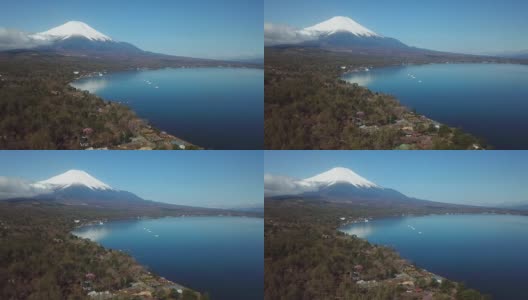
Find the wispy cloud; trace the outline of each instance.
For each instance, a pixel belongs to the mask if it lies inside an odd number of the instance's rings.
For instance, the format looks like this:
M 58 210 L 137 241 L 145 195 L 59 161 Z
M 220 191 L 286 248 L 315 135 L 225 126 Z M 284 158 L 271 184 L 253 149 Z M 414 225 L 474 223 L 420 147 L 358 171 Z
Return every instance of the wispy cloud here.
M 268 174 L 264 174 L 264 193 L 266 197 L 282 195 L 294 195 L 317 190 L 317 185 L 308 185 L 297 179 L 285 176 L 280 176 Z
M 0 200 L 7 199 L 23 197 L 30 197 L 50 192 L 50 190 L 43 187 L 33 185 L 32 183 L 26 180 L 18 178 L 0 176 Z
M 43 45 L 46 45 L 50 41 L 40 40 L 34 39 L 31 35 L 25 32 L 19 30 L 0 27 L 0 51 L 6 50 L 19 49 L 25 49 L 32 48 Z
M 294 44 L 313 39 L 313 36 L 308 35 L 303 33 L 296 29 L 287 25 L 283 25 L 270 23 L 264 23 L 264 38 L 265 46 L 268 46 L 284 44 Z

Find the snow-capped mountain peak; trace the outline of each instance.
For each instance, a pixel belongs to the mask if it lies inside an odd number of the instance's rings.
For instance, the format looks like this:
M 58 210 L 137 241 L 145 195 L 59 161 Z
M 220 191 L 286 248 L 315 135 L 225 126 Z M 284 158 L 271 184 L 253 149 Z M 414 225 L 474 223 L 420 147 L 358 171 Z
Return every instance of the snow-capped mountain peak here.
M 83 37 L 93 41 L 112 41 L 111 38 L 99 32 L 91 27 L 85 23 L 77 21 L 70 21 L 66 23 L 57 27 L 51 29 L 47 31 L 35 34 L 32 37 L 39 40 L 63 40 L 67 39 L 71 37 Z
M 380 37 L 378 34 L 368 29 L 350 18 L 341 16 L 337 16 L 310 27 L 304 28 L 301 32 L 305 34 L 315 36 L 324 35 L 328 35 L 333 34 L 339 32 L 346 32 L 351 33 L 357 36 L 370 37 Z
M 80 170 L 70 170 L 66 172 L 43 181 L 36 182 L 34 185 L 41 188 L 56 189 L 64 189 L 73 186 L 83 186 L 88 188 L 92 190 L 113 190 L 113 188 L 106 184 L 100 181 L 84 171 Z
M 357 187 L 366 188 L 380 188 L 379 186 L 371 182 L 357 174 L 351 170 L 346 168 L 341 167 L 337 167 L 312 177 L 303 180 L 303 182 L 310 184 L 321 184 L 329 186 L 338 183 L 346 183 L 351 184 Z

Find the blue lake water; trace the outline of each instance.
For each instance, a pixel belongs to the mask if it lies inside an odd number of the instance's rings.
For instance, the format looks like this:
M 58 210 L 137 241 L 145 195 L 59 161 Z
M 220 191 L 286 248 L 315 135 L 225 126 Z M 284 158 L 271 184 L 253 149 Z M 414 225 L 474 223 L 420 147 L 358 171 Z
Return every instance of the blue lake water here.
M 107 100 L 120 101 L 134 110 L 139 116 L 148 120 L 156 127 L 178 137 L 205 148 L 222 149 L 263 149 L 263 70 L 257 69 L 231 68 L 179 68 L 115 73 L 100 77 L 84 78 L 72 83 L 74 87 L 91 92 Z
M 526 134 L 528 127 L 528 66 L 505 64 L 431 64 L 429 65 L 391 67 L 376 69 L 366 72 L 351 73 L 344 76 L 344 80 L 357 83 L 374 91 L 392 94 L 405 106 L 416 109 L 420 113 L 442 123 L 455 127 L 460 127 L 476 136 L 485 140 L 497 149 L 528 149 L 528 138 Z
M 434 215 L 434 216 L 390 218 L 377 220 L 367 223 L 351 224 L 341 228 L 343 232 L 367 239 L 370 243 L 389 246 L 395 249 L 404 257 L 429 271 L 452 280 L 463 282 L 470 287 L 491 295 L 496 299 L 525 299 L 528 292 L 526 285 L 528 279 L 528 217 L 524 216 L 496 215 Z
M 264 255 L 263 218 L 227 217 L 180 217 L 143 220 L 120 221 L 80 228 L 73 233 L 84 238 L 89 238 L 108 248 L 126 251 L 140 263 L 146 266 L 155 273 L 171 280 L 202 292 L 208 292 L 212 299 L 262 299 L 264 291 L 264 272 L 263 259 Z

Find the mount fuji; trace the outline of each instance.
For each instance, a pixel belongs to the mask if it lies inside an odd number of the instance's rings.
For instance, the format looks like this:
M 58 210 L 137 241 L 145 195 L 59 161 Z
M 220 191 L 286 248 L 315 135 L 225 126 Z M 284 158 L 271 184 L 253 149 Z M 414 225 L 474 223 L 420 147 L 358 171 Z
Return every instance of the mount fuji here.
M 285 37 L 281 37 L 279 42 L 274 44 L 274 47 L 282 48 L 287 47 L 306 47 L 317 48 L 336 51 L 347 51 L 361 52 L 375 54 L 393 54 L 438 53 L 435 51 L 417 48 L 409 46 L 394 38 L 386 37 L 371 30 L 348 17 L 340 16 L 336 16 L 320 23 L 293 32 L 289 32 Z M 275 33 L 269 33 L 271 36 L 284 34 L 284 32 Z M 289 42 L 290 37 L 295 37 Z
M 150 204 L 154 202 L 145 200 L 138 196 L 130 192 L 115 189 L 85 172 L 80 170 L 69 170 L 69 171 L 42 181 L 31 184 L 34 188 L 42 190 L 42 194 L 36 196 L 35 198 L 43 200 L 53 200 L 57 202 L 69 204 L 93 205 L 102 206 L 115 206 L 126 205 L 131 203 L 138 204 Z
M 294 198 L 298 198 L 329 201 L 334 202 L 384 207 L 405 206 L 435 206 L 441 204 L 444 206 L 451 206 L 451 204 L 442 203 L 418 199 L 407 196 L 393 189 L 383 187 L 366 179 L 348 168 L 337 167 L 312 177 L 296 181 L 292 184 L 297 186 L 294 193 L 286 193 L 269 197 L 270 199 L 281 200 Z
M 253 214 L 253 212 L 243 212 L 232 209 L 211 208 L 164 203 L 144 199 L 130 192 L 117 189 L 105 183 L 82 170 L 70 170 L 63 173 L 44 180 L 35 182 L 30 184 L 30 188 L 34 193 L 32 197 L 19 197 L 2 200 L 6 203 L 25 205 L 37 205 L 43 207 L 47 206 L 60 207 L 76 208 L 91 210 L 103 209 L 111 213 L 126 215 L 179 215 L 183 214 L 204 215 L 226 214 L 227 215 L 238 215 Z
M 50 51 L 73 55 L 88 55 L 111 56 L 131 56 L 146 55 L 150 53 L 142 50 L 131 44 L 114 40 L 108 36 L 94 29 L 87 24 L 77 21 L 70 21 L 64 24 L 46 31 L 30 35 L 30 38 L 42 45 L 33 50 Z

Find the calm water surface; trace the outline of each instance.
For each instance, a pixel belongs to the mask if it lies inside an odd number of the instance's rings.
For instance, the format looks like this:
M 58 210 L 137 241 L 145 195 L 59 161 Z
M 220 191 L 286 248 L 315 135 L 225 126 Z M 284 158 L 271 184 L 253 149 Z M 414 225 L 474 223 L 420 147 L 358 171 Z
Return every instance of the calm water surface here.
M 264 258 L 263 219 L 238 217 L 181 217 L 144 220 L 120 221 L 99 225 L 84 227 L 73 233 L 79 236 L 92 239 L 108 248 L 123 250 L 130 254 L 140 263 L 147 266 L 154 272 L 168 279 L 203 292 L 208 291 L 212 299 L 262 299 L 264 291 L 263 283 L 264 279 L 263 256 Z
M 431 216 L 380 219 L 367 223 L 353 224 L 340 228 L 343 232 L 356 235 L 376 244 L 390 246 L 396 249 L 403 257 L 432 272 L 453 280 L 464 282 L 470 287 L 491 295 L 496 299 L 525 299 L 528 292 L 526 285 L 528 279 L 528 217 L 524 216 L 494 215 L 437 215 Z
M 435 120 L 454 127 L 461 127 L 468 132 L 486 141 L 498 149 L 528 149 L 528 116 L 528 66 L 503 64 L 431 64 L 416 66 L 393 67 L 374 69 L 369 72 L 352 73 L 345 75 L 343 79 L 363 85 L 375 91 L 395 95 L 401 103 Z
M 156 127 L 190 142 L 206 148 L 223 149 L 263 149 L 263 71 L 259 69 L 227 68 L 179 68 L 115 73 L 98 77 L 80 79 L 72 84 L 76 88 L 90 91 L 107 100 L 120 101 L 129 106 L 141 117 L 147 119 Z

